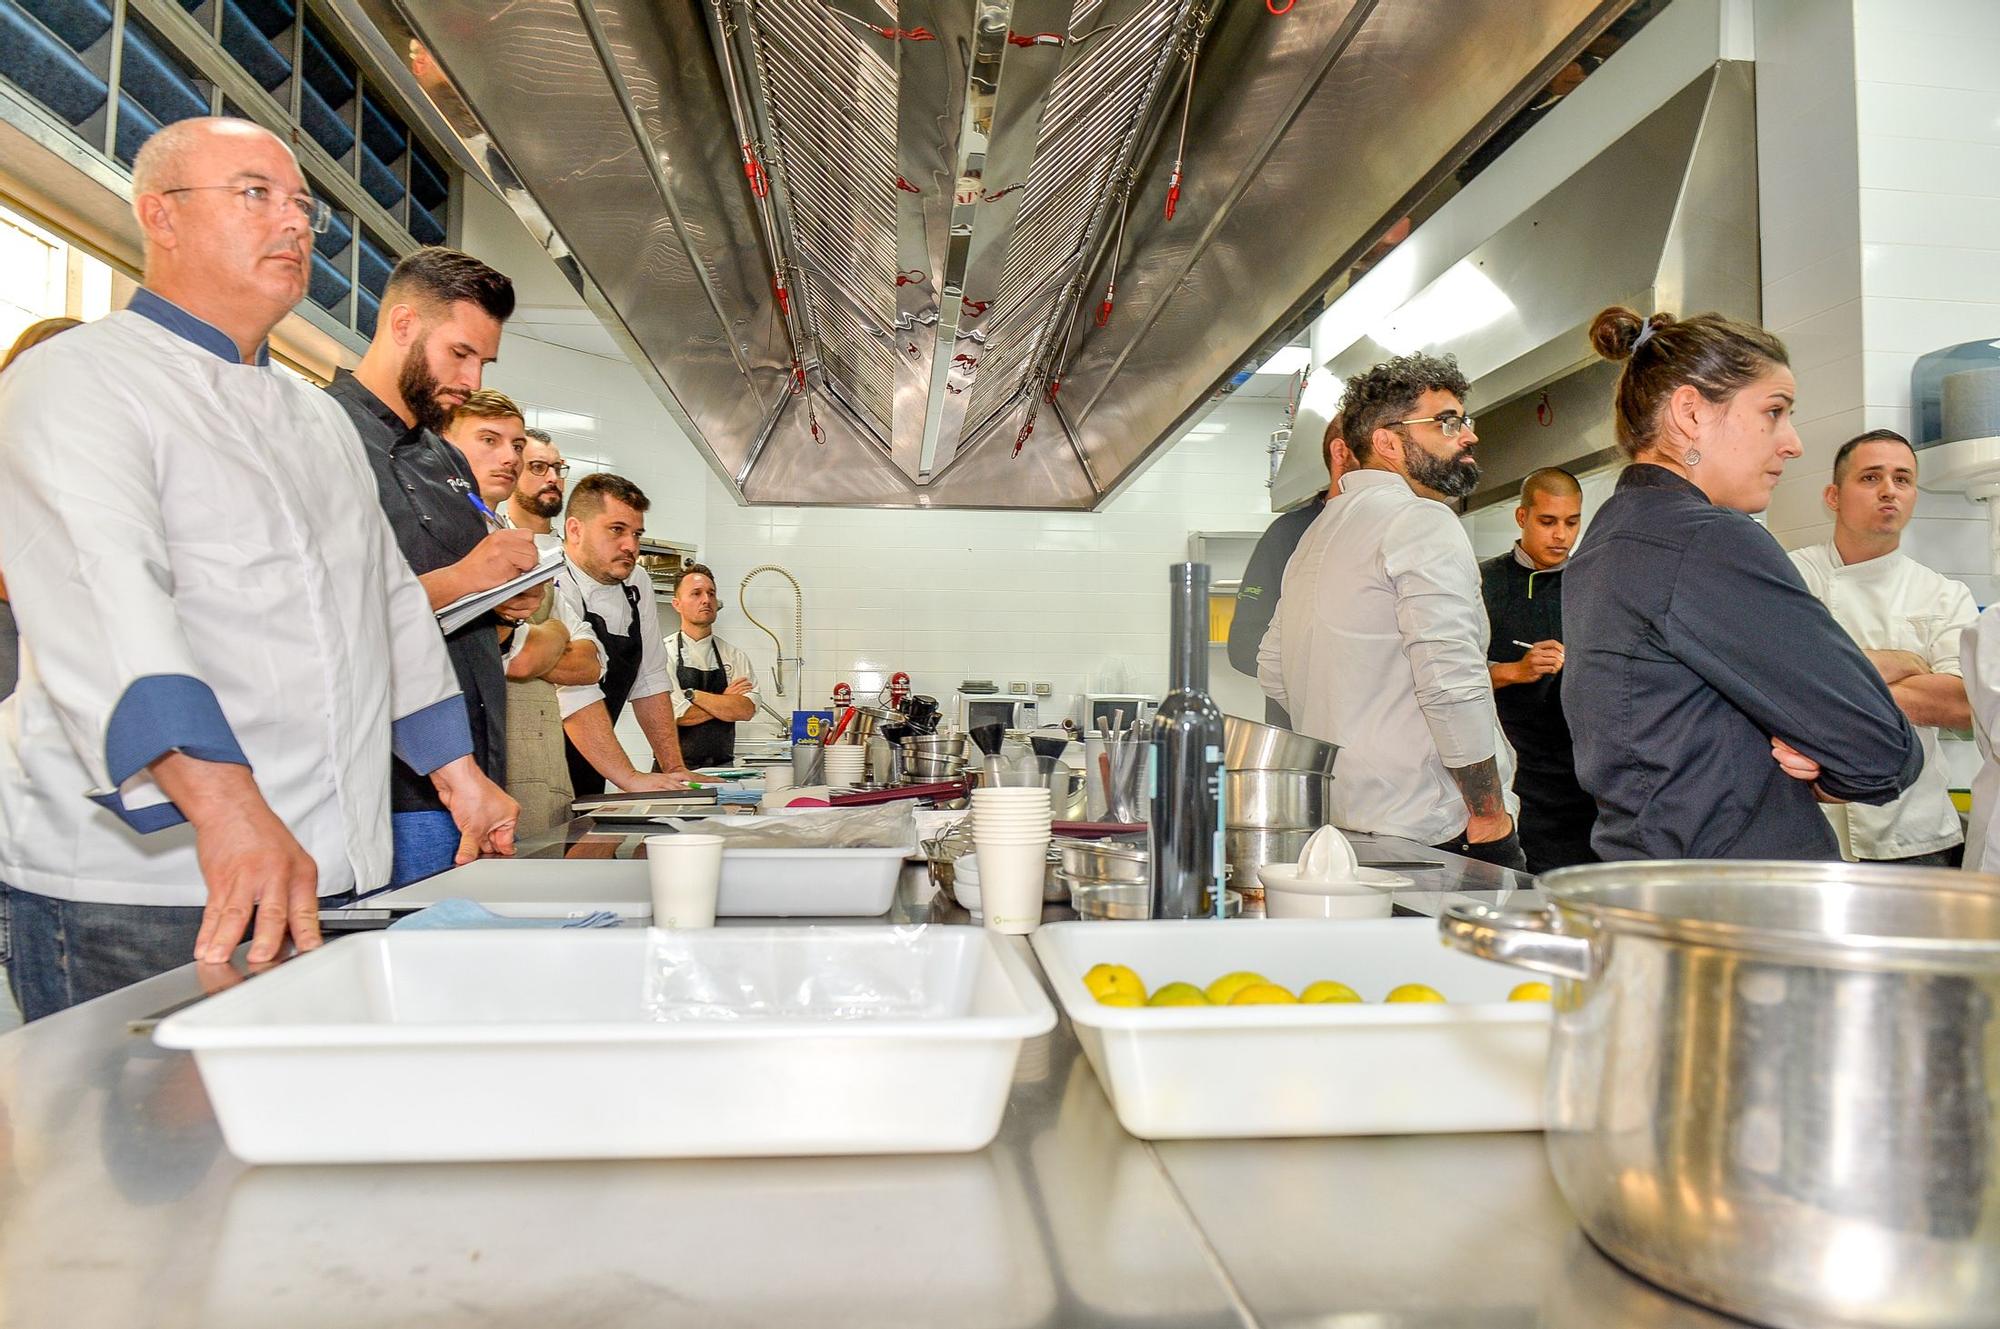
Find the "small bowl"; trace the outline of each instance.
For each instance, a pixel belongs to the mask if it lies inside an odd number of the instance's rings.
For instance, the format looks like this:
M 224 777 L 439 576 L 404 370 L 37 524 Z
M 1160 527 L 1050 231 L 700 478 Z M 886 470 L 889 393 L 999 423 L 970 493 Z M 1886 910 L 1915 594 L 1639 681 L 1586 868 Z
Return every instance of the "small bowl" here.
M 1266 918 L 1304 918 L 1350 920 L 1389 917 L 1393 907 L 1392 890 L 1413 884 L 1410 878 L 1378 869 L 1357 868 L 1353 880 L 1334 882 L 1301 879 L 1295 864 L 1266 864 L 1256 870 L 1260 882 L 1265 888 Z

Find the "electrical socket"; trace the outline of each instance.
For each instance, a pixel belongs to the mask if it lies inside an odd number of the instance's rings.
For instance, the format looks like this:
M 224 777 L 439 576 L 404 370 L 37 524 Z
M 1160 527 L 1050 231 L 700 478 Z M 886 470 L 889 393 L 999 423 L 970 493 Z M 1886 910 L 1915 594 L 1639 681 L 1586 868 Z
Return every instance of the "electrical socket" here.
M 1035 696 L 1044 698 L 1052 696 L 1052 685 L 1047 682 L 1036 682 L 1033 686 L 1033 691 Z
M 1024 681 L 1010 681 L 1008 685 L 1008 691 L 1010 695 L 1016 695 L 1027 696 L 1030 691 L 1030 684 Z

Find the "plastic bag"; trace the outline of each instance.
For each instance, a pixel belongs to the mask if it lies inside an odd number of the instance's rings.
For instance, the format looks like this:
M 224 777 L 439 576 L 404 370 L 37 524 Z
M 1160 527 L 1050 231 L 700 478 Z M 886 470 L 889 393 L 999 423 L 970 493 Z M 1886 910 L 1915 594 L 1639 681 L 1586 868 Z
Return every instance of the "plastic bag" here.
M 855 808 L 796 810 L 781 816 L 676 819 L 670 823 L 674 829 L 723 837 L 726 848 L 914 848 L 917 843 L 917 830 L 910 800 Z
M 648 956 L 646 1006 L 651 1018 L 664 1022 L 772 1020 L 902 1020 L 951 1016 L 970 1007 L 970 984 L 977 967 L 958 962 L 965 938 L 948 935 L 951 930 L 919 927 L 828 928 L 657 930 Z

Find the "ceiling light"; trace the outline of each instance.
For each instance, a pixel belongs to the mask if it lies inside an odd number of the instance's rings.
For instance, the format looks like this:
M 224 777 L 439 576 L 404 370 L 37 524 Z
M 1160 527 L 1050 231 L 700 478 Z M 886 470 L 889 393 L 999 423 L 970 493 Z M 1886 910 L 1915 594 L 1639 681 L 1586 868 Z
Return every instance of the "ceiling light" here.
M 1257 374 L 1291 375 L 1308 368 L 1311 360 L 1311 353 L 1308 347 L 1300 345 L 1288 345 L 1280 348 L 1253 372 Z
M 1460 260 L 1380 323 L 1370 334 L 1374 341 L 1398 356 L 1447 344 L 1452 340 L 1488 326 L 1515 312 L 1514 302 L 1483 272 L 1466 260 Z

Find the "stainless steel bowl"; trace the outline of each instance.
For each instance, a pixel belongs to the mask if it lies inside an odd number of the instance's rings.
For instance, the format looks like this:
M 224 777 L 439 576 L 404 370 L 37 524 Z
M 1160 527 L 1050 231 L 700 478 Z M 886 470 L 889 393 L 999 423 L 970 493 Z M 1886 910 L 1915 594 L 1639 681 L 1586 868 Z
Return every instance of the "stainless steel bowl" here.
M 1092 840 L 1058 837 L 1052 841 L 1060 854 L 1062 871 L 1079 881 L 1145 883 L 1150 881 L 1150 855 L 1145 839 L 1111 838 Z
M 2000 879 L 1945 870 L 1830 864 L 1663 862 L 1564 868 L 1537 881 L 1552 903 L 1541 911 L 1500 911 L 1468 903 L 1451 907 L 1439 921 L 1447 941 L 1473 954 L 1558 975 L 1548 1073 L 1546 1146 L 1557 1183 L 1590 1239 L 1631 1271 L 1697 1302 L 1780 1329 L 1969 1329 L 1996 1324 L 2000 1280 Z
M 904 768 L 907 779 L 914 781 L 931 782 L 954 779 L 961 773 L 963 766 L 961 759 L 954 757 L 917 757 L 906 758 Z
M 1225 821 L 1228 828 L 1289 829 L 1315 829 L 1326 824 L 1331 787 L 1331 777 L 1314 773 L 1274 770 L 1229 770 L 1224 773 Z
M 1268 864 L 1295 864 L 1314 831 L 1305 829 L 1228 828 L 1225 832 L 1225 855 L 1232 872 L 1232 879 L 1251 900 L 1262 900 L 1263 890 L 1255 869 Z
M 1303 771 L 1328 776 L 1333 775 L 1338 746 L 1289 730 L 1226 714 L 1224 764 L 1229 771 Z

